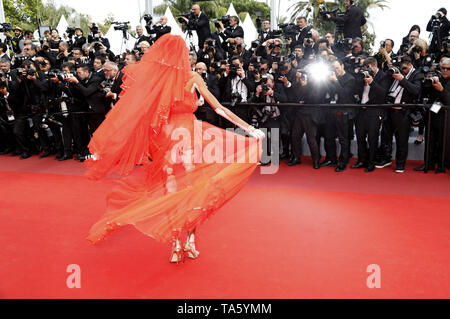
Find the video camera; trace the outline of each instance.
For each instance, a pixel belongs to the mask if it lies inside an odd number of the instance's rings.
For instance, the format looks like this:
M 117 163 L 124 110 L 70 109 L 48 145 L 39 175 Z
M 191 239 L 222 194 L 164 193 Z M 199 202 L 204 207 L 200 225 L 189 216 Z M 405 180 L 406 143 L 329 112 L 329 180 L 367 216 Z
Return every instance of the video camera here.
M 214 19 L 210 21 L 214 22 L 215 27 L 218 28 L 220 27 L 219 21 L 223 23 L 224 28 L 228 28 L 230 26 L 230 22 L 231 16 L 229 15 L 224 15 L 226 16 L 222 16 L 222 18 Z
M 143 18 L 146 22 L 147 25 L 150 25 L 152 23 L 153 19 L 152 15 L 148 14 L 145 14 L 143 17 Z
M 65 32 L 68 36 L 70 38 L 74 36 L 76 28 L 72 26 L 68 26 Z
M 0 32 L 8 32 L 12 31 L 13 27 L 12 29 L 12 24 L 10 23 L 1 23 L 0 26 Z
M 327 16 L 328 15 L 329 15 L 334 18 L 339 17 L 344 17 L 346 14 L 346 12 L 342 12 L 339 8 L 334 10 L 326 10 L 326 6 L 321 6 L 319 9 L 319 13 L 325 21 L 329 20 Z M 343 34 L 344 28 L 344 23 L 340 22 L 335 22 L 336 24 L 336 28 L 335 33 L 338 34 Z
M 92 24 L 89 28 L 91 31 L 93 35 L 94 39 L 98 39 L 99 38 L 99 34 L 98 33 L 99 29 L 97 25 L 94 23 L 92 23 Z
M 175 16 L 178 17 L 178 21 L 182 24 L 187 22 L 183 19 L 181 18 L 183 17 L 189 20 L 194 20 L 195 18 L 194 12 L 190 11 L 183 14 Z
M 286 23 L 282 24 L 279 24 L 278 27 L 282 30 L 274 30 L 273 32 L 274 36 L 278 36 L 282 34 L 283 34 L 286 39 L 294 39 L 297 33 L 300 31 L 297 25 L 293 23 Z

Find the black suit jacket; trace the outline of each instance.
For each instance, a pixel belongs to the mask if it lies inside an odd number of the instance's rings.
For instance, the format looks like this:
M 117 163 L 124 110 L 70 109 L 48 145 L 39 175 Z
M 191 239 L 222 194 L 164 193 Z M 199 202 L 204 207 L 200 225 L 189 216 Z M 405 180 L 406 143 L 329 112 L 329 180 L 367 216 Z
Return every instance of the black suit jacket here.
M 95 112 L 102 113 L 106 113 L 108 108 L 104 97 L 104 93 L 100 89 L 101 79 L 97 76 L 91 72 L 89 78 L 83 81 L 79 79 L 79 83 L 74 86 L 76 90 L 82 98 L 84 106 Z
M 354 96 L 358 94 L 358 89 L 356 80 L 353 76 L 346 72 L 343 76 L 338 77 L 338 81 L 333 84 L 335 91 L 338 95 L 337 104 L 356 104 L 356 100 Z M 341 107 L 343 108 L 330 108 L 340 112 L 344 112 L 348 113 L 350 119 L 354 119 L 357 112 L 356 108 L 350 108 L 352 107 L 347 108 Z
M 209 17 L 203 12 L 201 12 L 199 17 L 197 19 L 191 20 L 190 20 L 188 25 L 192 30 L 196 30 L 197 32 L 198 37 L 199 41 L 199 48 L 203 48 L 204 43 L 207 38 L 211 37 L 211 32 L 209 22 Z
M 222 89 L 221 101 L 226 102 L 231 102 L 232 87 L 231 82 L 232 80 L 230 76 L 226 76 L 228 77 L 222 77 L 219 82 Z M 247 99 L 249 99 L 251 94 L 254 90 L 255 89 L 254 85 L 255 84 L 251 82 L 247 76 L 246 77 L 242 79 L 243 84 L 247 87 L 248 94 Z
M 155 34 L 154 42 L 155 41 L 156 41 L 163 35 L 171 32 L 171 27 L 167 25 L 163 26 L 162 25 L 158 25 L 149 31 L 149 34 Z
M 310 32 L 310 28 L 308 27 L 306 27 L 304 28 L 296 34 L 297 35 L 293 38 L 290 47 L 292 52 L 294 50 L 295 46 L 300 45 L 304 46 L 304 39 L 308 36 L 306 35 Z
M 381 70 L 379 70 L 373 79 L 372 83 L 370 84 L 369 99 L 366 105 L 375 104 L 385 104 L 386 98 L 388 92 L 390 80 L 386 74 Z M 368 114 L 375 116 L 384 116 L 386 109 L 382 107 L 368 107 Z M 360 95 L 362 96 L 364 88 L 364 85 Z
M 361 27 L 367 22 L 364 16 L 362 9 L 356 6 L 352 5 L 347 9 L 346 14 L 342 17 L 334 17 L 330 18 L 335 22 L 342 23 L 344 24 L 344 38 L 351 38 L 362 37 Z
M 120 93 L 122 92 L 122 88 L 123 78 L 124 75 L 120 70 L 118 76 L 115 80 L 114 78 L 113 84 L 111 88 L 111 92 L 117 94 L 117 98 L 112 100 L 108 98 L 108 102 L 112 102 L 114 106 L 117 102 L 118 102 Z
M 399 84 L 404 88 L 401 100 L 401 103 L 411 104 L 416 102 L 420 96 L 423 78 L 423 74 L 420 69 L 416 69 L 411 75 L 409 79 L 404 78 Z M 393 77 L 390 82 L 389 89 L 394 82 Z

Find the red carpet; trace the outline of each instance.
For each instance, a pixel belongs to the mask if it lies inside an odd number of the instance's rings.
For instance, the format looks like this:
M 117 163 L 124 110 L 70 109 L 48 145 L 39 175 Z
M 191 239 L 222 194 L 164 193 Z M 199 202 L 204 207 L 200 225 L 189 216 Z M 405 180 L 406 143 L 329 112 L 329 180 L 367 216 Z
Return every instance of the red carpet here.
M 450 298 L 450 179 L 448 174 L 426 174 L 413 172 L 414 163 L 408 165 L 406 173 L 399 175 L 387 168 L 368 174 L 360 170 L 349 170 L 338 175 L 330 168 L 313 170 L 307 158 L 304 165 L 289 168 L 283 164 L 276 175 L 260 175 L 258 170 L 245 188 L 200 229 L 198 239 L 199 259 L 176 266 L 168 262 L 169 248 L 148 238 L 130 226 L 119 230 L 100 245 L 92 246 L 85 239 L 90 227 L 103 213 L 105 206 L 105 195 L 113 183 L 112 179 L 95 183 L 84 178 L 82 165 L 74 161 L 58 162 L 51 159 L 39 160 L 35 157 L 24 161 L 8 156 L 0 156 L 0 298 Z M 71 263 L 81 266 L 81 289 L 70 289 L 66 286 L 67 268 Z M 366 266 L 377 263 L 381 269 L 381 289 L 368 289 Z

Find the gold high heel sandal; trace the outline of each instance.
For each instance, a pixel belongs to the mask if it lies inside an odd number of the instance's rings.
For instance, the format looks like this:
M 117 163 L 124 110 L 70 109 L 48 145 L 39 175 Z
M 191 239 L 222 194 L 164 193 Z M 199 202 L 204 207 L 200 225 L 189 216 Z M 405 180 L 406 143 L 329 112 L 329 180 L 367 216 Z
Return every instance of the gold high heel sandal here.
M 199 256 L 199 252 L 195 249 L 195 241 L 194 234 L 190 234 L 192 235 L 189 235 L 184 244 L 183 248 L 185 255 L 187 255 L 188 258 L 195 259 Z
M 169 261 L 172 263 L 176 263 L 179 264 L 180 262 L 184 262 L 183 253 L 179 240 L 178 239 L 174 241 L 171 253 L 171 256 Z

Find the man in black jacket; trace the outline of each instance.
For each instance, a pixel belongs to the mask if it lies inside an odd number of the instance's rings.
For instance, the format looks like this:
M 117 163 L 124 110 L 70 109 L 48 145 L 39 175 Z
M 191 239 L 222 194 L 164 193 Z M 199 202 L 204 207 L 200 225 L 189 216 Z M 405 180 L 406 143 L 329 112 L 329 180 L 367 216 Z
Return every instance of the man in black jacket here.
M 335 136 L 338 136 L 339 141 L 341 148 L 338 164 L 335 170 L 337 172 L 344 172 L 349 161 L 350 147 L 349 129 L 351 121 L 353 121 L 356 115 L 356 109 L 351 107 L 341 107 L 339 108 L 330 108 L 329 114 L 333 119 L 334 126 L 325 130 L 325 143 L 327 151 L 327 157 L 332 161 L 336 161 L 336 149 Z M 355 78 L 345 71 L 344 63 L 340 60 L 336 60 L 332 63 L 335 73 L 330 76 L 330 80 L 335 92 L 337 96 L 336 104 L 356 104 L 355 94 L 357 96 L 357 84 Z
M 384 157 L 380 162 L 376 164 L 376 168 L 382 168 L 391 165 L 392 143 L 392 139 L 395 134 L 396 142 L 396 167 L 395 172 L 403 174 L 408 153 L 408 145 L 410 129 L 410 109 L 403 108 L 400 106 L 394 106 L 387 111 L 387 115 L 382 127 L 381 138 L 381 145 Z M 404 56 L 401 61 L 400 70 L 394 68 L 390 71 L 393 80 L 387 96 L 387 103 L 398 104 L 409 104 L 417 102 L 420 94 L 423 77 L 423 73 L 419 70 L 414 69 L 410 56 Z
M 328 13 L 327 18 L 337 23 L 340 23 L 344 25 L 344 38 L 351 38 L 362 37 L 361 27 L 367 22 L 365 18 L 362 9 L 354 5 L 354 0 L 346 0 L 345 3 L 347 10 L 343 16 L 336 16 L 332 17 Z
M 109 62 L 105 62 L 103 69 L 104 70 L 105 78 L 108 84 L 108 88 L 104 90 L 106 92 L 105 97 L 106 99 L 107 109 L 111 108 L 118 102 L 120 93 L 121 93 L 122 89 L 123 78 L 124 74 L 120 71 L 118 66 L 116 63 L 108 61 Z
M 447 131 L 444 132 L 445 124 L 445 119 L 447 116 L 447 122 L 450 123 L 450 113 L 448 109 L 446 110 L 438 105 L 434 105 L 433 109 L 429 112 L 430 120 L 430 127 L 426 129 L 429 130 L 429 144 L 425 147 L 429 149 L 430 157 L 426 167 L 425 165 L 414 169 L 416 171 L 434 170 L 437 164 L 436 174 L 445 172 L 445 167 L 450 168 L 450 129 L 447 123 Z M 440 103 L 443 105 L 450 106 L 450 58 L 443 58 L 440 64 L 440 69 L 442 73 L 442 78 L 432 78 L 432 91 L 430 95 L 430 103 Z M 446 145 L 446 154 L 444 154 L 444 145 Z M 444 141 L 444 133 L 446 136 Z
M 309 37 L 310 33 L 310 29 L 307 25 L 307 21 L 305 17 L 298 17 L 296 20 L 297 28 L 298 30 L 293 39 L 287 39 L 287 43 L 290 47 L 291 48 L 291 52 L 294 51 L 295 47 L 298 45 L 304 46 L 304 40 Z
M 236 43 L 236 38 L 244 38 L 244 32 L 243 28 L 239 25 L 239 19 L 237 16 L 234 16 L 230 17 L 230 26 L 226 28 L 224 28 L 224 24 L 220 21 L 218 22 L 220 26 L 218 29 L 220 38 L 221 38 L 222 42 L 222 47 L 224 51 L 229 52 L 228 48 L 232 45 Z
M 447 17 L 447 10 L 444 8 L 440 8 L 435 15 L 433 15 L 427 25 L 426 31 L 433 32 L 433 37 L 431 41 L 430 48 L 429 47 L 430 52 L 435 53 L 435 54 L 441 51 L 441 48 L 443 40 L 448 37 L 450 30 L 450 22 Z
M 195 19 L 187 19 L 186 17 L 182 17 L 186 22 L 190 30 L 196 30 L 199 42 L 199 48 L 203 48 L 205 40 L 211 36 L 211 32 L 209 22 L 209 17 L 205 13 L 200 10 L 200 5 L 194 4 L 191 11 Z
M 161 16 L 158 24 L 153 25 L 153 28 L 149 30 L 148 31 L 149 34 L 155 34 L 155 36 L 153 40 L 153 42 L 155 42 L 163 35 L 171 32 L 171 27 L 167 25 L 168 20 L 167 17 L 163 16 Z
M 219 126 L 219 116 L 202 96 L 198 92 L 198 102 L 199 104 L 195 114 L 198 120 L 205 121 L 215 126 Z M 208 73 L 206 64 L 202 62 L 198 62 L 195 67 L 195 72 L 201 75 L 207 86 L 209 91 L 213 94 L 216 99 L 220 100 L 220 94 L 219 81 L 216 75 Z
M 247 102 L 251 94 L 254 90 L 254 82 L 250 81 L 243 67 L 243 58 L 235 55 L 231 60 L 232 64 L 231 64 L 228 72 L 219 81 L 221 89 L 223 87 L 221 102 Z M 230 107 L 233 112 L 245 121 L 248 122 L 249 118 L 248 108 L 241 108 L 232 106 Z M 224 121 L 225 127 L 223 128 L 232 127 L 230 121 Z
M 364 61 L 364 67 L 367 71 L 363 80 L 363 87 L 361 91 L 361 104 L 366 105 L 361 107 L 356 118 L 356 130 L 358 149 L 358 162 L 350 168 L 359 168 L 366 167 L 366 172 L 372 172 L 375 168 L 375 157 L 378 146 L 379 131 L 381 126 L 382 121 L 385 117 L 385 108 L 370 106 L 372 104 L 384 104 L 385 102 L 389 83 L 389 79 L 383 71 L 378 68 L 376 58 L 370 57 Z
M 103 91 L 101 89 L 101 79 L 91 72 L 89 66 L 84 64 L 77 65 L 77 73 L 78 77 L 71 77 L 67 80 L 75 84 L 74 89 L 83 97 L 85 109 L 96 114 L 90 114 L 88 117 L 90 135 L 92 135 L 100 125 L 105 118 L 106 113 L 109 108 L 105 100 Z

